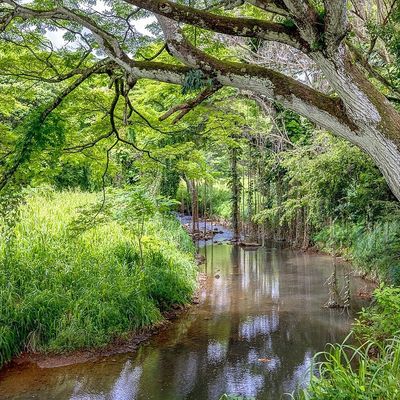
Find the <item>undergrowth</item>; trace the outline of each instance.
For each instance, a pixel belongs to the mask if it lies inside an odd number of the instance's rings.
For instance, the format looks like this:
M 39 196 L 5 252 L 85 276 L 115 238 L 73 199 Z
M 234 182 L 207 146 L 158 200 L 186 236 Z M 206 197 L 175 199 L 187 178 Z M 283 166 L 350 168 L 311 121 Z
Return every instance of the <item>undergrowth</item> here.
M 309 386 L 295 397 L 299 400 L 384 400 L 388 399 L 395 400 L 400 398 L 400 338 L 393 338 L 381 344 L 374 342 L 367 342 L 359 347 L 352 346 L 345 343 L 341 344 L 330 345 L 331 348 L 327 351 L 316 355 L 319 360 L 314 367 L 318 370 L 312 376 Z M 378 352 L 375 356 L 371 356 L 371 349 Z
M 342 254 L 349 258 L 352 262 L 354 266 L 370 276 L 394 285 L 400 285 L 400 220 L 394 220 L 386 222 L 382 221 L 370 227 L 365 224 L 346 224 L 336 223 L 322 230 L 316 235 L 315 240 L 319 248 L 330 253 Z
M 105 210 L 93 221 L 93 214 L 87 210 L 99 208 L 97 194 L 74 192 L 57 192 L 39 189 L 31 192 L 25 197 L 25 203 L 18 209 L 18 220 L 9 228 L 4 220 L 0 224 L 0 367 L 22 350 L 39 351 L 60 351 L 101 346 L 131 331 L 162 321 L 162 312 L 175 304 L 183 304 L 189 301 L 195 288 L 196 269 L 193 254 L 193 246 L 189 238 L 176 220 L 155 210 L 148 219 L 140 215 L 140 208 L 132 210 L 138 214 L 136 221 L 131 208 L 128 214 L 121 213 L 122 205 L 118 209 L 118 214 Z M 145 199 L 136 195 L 138 204 L 143 204 Z M 110 197 L 110 201 L 118 204 L 118 196 Z M 123 195 L 122 200 L 126 200 L 130 193 Z
M 388 399 L 395 400 L 400 399 L 400 288 L 382 286 L 374 292 L 374 301 L 373 306 L 363 309 L 355 323 L 351 335 L 341 344 L 329 344 L 327 350 L 315 355 L 311 373 L 311 378 L 308 387 L 291 396 L 293 399 L 302 400 L 384 400 Z M 357 346 L 349 343 L 350 337 L 352 343 L 361 343 Z

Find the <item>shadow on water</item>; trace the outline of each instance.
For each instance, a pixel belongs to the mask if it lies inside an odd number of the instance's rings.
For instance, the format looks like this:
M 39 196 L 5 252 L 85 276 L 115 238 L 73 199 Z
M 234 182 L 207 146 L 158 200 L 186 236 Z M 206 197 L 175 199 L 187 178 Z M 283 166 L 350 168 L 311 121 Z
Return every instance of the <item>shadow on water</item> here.
M 207 260 L 203 268 L 208 274 L 207 284 L 200 297 L 200 305 L 190 310 L 171 325 L 169 329 L 154 337 L 135 353 L 108 357 L 98 362 L 51 369 L 40 369 L 34 366 L 7 372 L 0 377 L 0 399 L 61 399 L 176 400 L 180 399 L 203 400 L 216 400 L 224 393 L 238 394 L 258 399 L 277 399 L 308 381 L 307 372 L 314 354 L 324 349 L 326 343 L 342 341 L 349 330 L 351 319 L 339 310 L 322 308 L 327 299 L 328 291 L 324 284 L 332 271 L 331 257 L 306 254 L 278 248 L 272 246 L 248 252 L 236 246 L 214 244 L 203 247 L 202 252 L 207 254 Z M 358 286 L 365 285 L 361 280 L 352 279 L 353 294 Z M 358 309 L 362 304 L 353 297 L 352 310 Z M 342 274 L 339 267 L 339 280 Z

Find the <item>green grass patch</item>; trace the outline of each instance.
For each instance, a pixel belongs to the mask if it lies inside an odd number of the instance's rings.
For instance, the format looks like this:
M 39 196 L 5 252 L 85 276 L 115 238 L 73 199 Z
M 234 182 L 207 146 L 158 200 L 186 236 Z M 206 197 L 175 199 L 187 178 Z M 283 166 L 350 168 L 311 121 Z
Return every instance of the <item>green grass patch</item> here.
M 4 222 L 0 225 L 0 366 L 24 349 L 35 351 L 60 351 L 101 346 L 126 333 L 156 323 L 162 319 L 162 312 L 174 304 L 183 304 L 189 302 L 195 288 L 196 274 L 193 245 L 179 223 L 172 217 L 155 212 L 148 218 L 140 218 L 140 235 L 135 227 L 132 214 L 108 212 L 107 217 L 99 216 L 95 223 L 77 228 L 77 221 L 84 219 L 82 210 L 98 208 L 98 195 L 78 192 L 66 192 L 58 193 L 51 190 L 38 190 L 28 195 L 19 210 L 19 218 L 13 227 L 7 228 Z
M 303 390 L 294 397 L 299 400 L 373 400 L 400 399 L 400 342 L 399 338 L 393 338 L 381 344 L 374 342 L 367 342 L 358 348 L 345 343 L 330 345 L 330 350 L 316 355 L 319 360 L 314 367 L 317 371 L 312 377 L 308 388 Z M 371 349 L 378 350 L 376 356 L 371 356 Z

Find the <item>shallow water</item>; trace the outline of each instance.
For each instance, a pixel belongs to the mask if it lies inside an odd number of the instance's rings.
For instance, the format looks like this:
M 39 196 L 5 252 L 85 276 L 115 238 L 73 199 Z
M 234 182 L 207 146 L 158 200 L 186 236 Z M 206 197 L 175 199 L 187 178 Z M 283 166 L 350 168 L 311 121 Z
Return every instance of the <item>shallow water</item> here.
M 75 399 L 96 400 L 101 399 L 136 400 L 216 400 L 224 393 L 236 394 L 258 399 L 280 399 L 286 393 L 307 382 L 307 373 L 313 354 L 324 349 L 326 343 L 341 341 L 348 334 L 351 318 L 341 311 L 322 308 L 328 297 L 328 289 L 324 285 L 333 268 L 331 257 L 301 253 L 271 246 L 250 251 L 226 244 L 215 244 L 204 247 L 202 251 L 208 256 L 204 268 L 209 277 L 200 298 L 200 305 L 192 308 L 171 325 L 167 330 L 154 337 L 134 353 L 107 357 L 97 362 L 50 369 L 41 369 L 33 365 L 1 372 L 0 377 L 0 399 Z M 353 293 L 365 283 L 355 277 L 352 281 Z M 359 309 L 362 303 L 353 296 L 352 309 Z M 344 267 L 338 267 L 339 278 L 344 272 Z

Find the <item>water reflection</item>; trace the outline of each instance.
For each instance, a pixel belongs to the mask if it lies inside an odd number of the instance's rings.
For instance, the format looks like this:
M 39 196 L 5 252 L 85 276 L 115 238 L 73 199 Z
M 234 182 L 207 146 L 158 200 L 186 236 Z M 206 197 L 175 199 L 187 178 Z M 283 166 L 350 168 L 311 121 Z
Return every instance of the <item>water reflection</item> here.
M 314 353 L 324 349 L 325 343 L 340 341 L 346 336 L 351 322 L 346 314 L 321 307 L 327 301 L 328 291 L 323 285 L 331 273 L 332 263 L 329 257 L 309 255 L 276 248 L 261 249 L 250 251 L 227 245 L 207 246 L 207 262 L 204 268 L 209 275 L 207 289 L 202 293 L 200 306 L 191 310 L 183 316 L 169 329 L 153 339 L 136 353 L 110 357 L 98 362 L 46 370 L 30 367 L 23 370 L 6 372 L 0 375 L 0 399 L 69 399 L 176 400 L 180 399 L 205 400 L 217 400 L 223 392 L 261 399 L 279 399 L 286 392 L 291 392 L 298 385 L 307 381 L 307 373 Z M 352 280 L 353 289 L 361 283 L 356 280 Z M 353 299 L 353 309 L 361 306 Z

